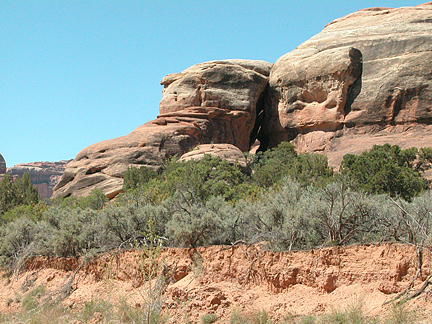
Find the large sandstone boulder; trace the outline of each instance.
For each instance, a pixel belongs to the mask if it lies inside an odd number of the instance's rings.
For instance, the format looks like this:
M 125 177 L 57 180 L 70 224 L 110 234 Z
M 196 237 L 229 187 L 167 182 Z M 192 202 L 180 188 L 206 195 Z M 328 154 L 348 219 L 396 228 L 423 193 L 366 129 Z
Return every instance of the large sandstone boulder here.
M 203 144 L 198 146 L 189 152 L 184 154 L 180 157 L 179 161 L 198 160 L 202 159 L 205 155 L 209 155 L 213 157 L 217 157 L 227 161 L 231 164 L 239 166 L 243 172 L 247 173 L 251 172 L 248 167 L 247 160 L 245 156 L 241 150 L 235 146 L 231 144 Z
M 364 141 L 357 141 L 355 135 L 376 136 L 380 142 L 394 142 L 394 136 L 397 132 L 400 138 L 406 136 L 410 137 L 409 146 L 416 146 L 415 137 L 428 134 L 424 127 L 432 122 L 432 2 L 415 7 L 408 7 L 396 9 L 382 8 L 365 9 L 336 20 L 325 27 L 323 31 L 302 44 L 293 51 L 281 57 L 275 64 L 270 76 L 270 93 L 263 130 L 259 137 L 264 146 L 273 146 L 284 140 L 292 140 L 300 151 L 323 151 L 327 153 L 337 151 L 342 142 L 347 149 L 340 151 L 340 155 L 370 148 L 376 140 Z M 334 160 L 340 162 L 341 156 Z M 352 143 L 346 144 L 345 139 Z
M 236 146 L 243 151 L 247 151 L 255 139 L 253 134 L 251 140 L 251 134 L 254 128 L 257 116 L 263 109 L 263 94 L 268 81 L 268 76 L 270 72 L 271 64 L 263 61 L 237 60 L 227 60 L 202 63 L 193 66 L 180 73 L 170 74 L 163 78 L 161 82 L 164 87 L 162 99 L 159 106 L 160 114 L 156 122 L 171 122 L 186 121 L 195 125 L 204 131 L 201 142 L 228 143 Z
M 263 61 L 241 60 L 227 60 L 203 63 L 195 65 L 182 72 L 165 76 L 161 82 L 164 86 L 163 95 L 160 105 L 160 115 L 154 120 L 139 127 L 126 136 L 94 144 L 79 152 L 75 159 L 69 163 L 60 181 L 54 189 L 53 198 L 74 195 L 82 196 L 89 194 L 92 189 L 100 188 L 110 199 L 122 191 L 123 175 L 129 166 L 146 166 L 157 170 L 163 165 L 166 158 L 175 155 L 181 156 L 199 144 L 214 143 L 231 143 L 243 151 L 249 150 L 249 143 L 254 141 L 254 127 L 257 116 L 263 110 L 262 97 L 268 82 L 271 64 Z

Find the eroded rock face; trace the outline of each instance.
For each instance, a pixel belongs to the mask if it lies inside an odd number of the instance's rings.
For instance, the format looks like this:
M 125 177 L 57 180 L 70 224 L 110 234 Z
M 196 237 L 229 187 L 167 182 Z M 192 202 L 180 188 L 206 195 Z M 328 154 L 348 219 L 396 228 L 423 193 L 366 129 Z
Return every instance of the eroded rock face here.
M 353 128 L 374 127 L 374 132 L 390 127 L 394 130 L 396 125 L 430 124 L 432 120 L 432 36 L 431 30 L 432 2 L 415 7 L 408 7 L 396 9 L 382 8 L 365 9 L 336 20 L 325 27 L 323 31 L 302 44 L 293 51 L 281 57 L 275 64 L 270 76 L 270 88 L 272 95 L 260 140 L 272 147 L 284 140 L 293 140 L 300 150 L 330 150 L 332 140 Z
M 200 144 L 211 143 L 230 143 L 244 151 L 249 150 L 249 142 L 255 140 L 252 134 L 257 116 L 262 110 L 261 98 L 268 82 L 271 64 L 263 61 L 239 60 L 228 60 L 197 64 L 180 73 L 171 74 L 163 78 L 161 82 L 164 87 L 163 95 L 160 105 L 160 115 L 154 120 L 139 127 L 126 136 L 94 144 L 82 150 L 68 166 L 54 190 L 53 198 L 74 195 L 83 196 L 89 194 L 93 188 L 101 189 L 110 199 L 122 191 L 123 175 L 129 166 L 145 166 L 158 170 L 163 164 L 165 159 L 176 154 L 180 156 Z
M 376 143 L 400 144 L 402 148 L 432 143 L 432 134 L 429 126 L 432 122 L 432 2 L 423 5 L 396 9 L 376 8 L 362 10 L 333 21 L 321 32 L 278 60 L 274 65 L 263 61 L 233 60 L 208 62 L 195 65 L 182 72 L 168 75 L 160 82 L 164 87 L 159 116 L 154 120 L 139 127 L 128 135 L 92 145 L 80 152 L 68 166 L 54 192 L 54 197 L 65 197 L 69 195 L 86 195 L 94 188 L 101 188 L 110 199 L 122 190 L 122 176 L 129 166 L 146 166 L 156 169 L 160 168 L 165 158 L 177 154 L 181 156 L 200 144 L 231 144 L 243 151 L 248 151 L 257 138 L 260 143 L 260 151 L 275 146 L 284 140 L 293 142 L 299 151 L 322 151 L 330 157 L 330 165 L 337 167 L 343 155 L 369 149 Z
M 267 118 L 263 130 L 269 140 L 269 146 L 275 146 L 283 140 L 290 140 L 299 133 L 307 133 L 313 131 L 335 131 L 341 126 L 345 118 L 345 107 L 348 101 L 352 101 L 352 87 L 361 75 L 362 64 L 360 51 L 351 47 L 343 47 L 341 48 L 331 49 L 320 52 L 316 49 L 297 50 L 282 56 L 276 63 L 271 73 L 270 80 L 271 95 L 270 104 L 266 109 Z
M 200 142 L 208 142 L 210 138 L 214 143 L 226 143 L 236 145 L 240 150 L 245 151 L 249 149 L 251 140 L 250 136 L 255 125 L 257 114 L 263 109 L 262 102 L 262 96 L 268 80 L 271 64 L 263 61 L 235 60 L 227 60 L 202 63 L 193 66 L 180 73 L 171 74 L 163 78 L 161 82 L 164 87 L 162 99 L 159 106 L 160 114 L 155 122 L 159 123 L 184 121 L 192 123 L 205 132 L 200 136 L 204 139 Z

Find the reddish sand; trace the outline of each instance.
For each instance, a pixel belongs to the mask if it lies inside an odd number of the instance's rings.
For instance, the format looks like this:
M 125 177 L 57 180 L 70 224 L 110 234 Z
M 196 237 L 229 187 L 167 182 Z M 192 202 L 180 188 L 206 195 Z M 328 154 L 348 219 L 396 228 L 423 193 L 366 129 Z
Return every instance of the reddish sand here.
M 166 284 L 160 279 L 147 280 L 149 276 L 149 260 L 137 251 L 126 251 L 104 255 L 81 267 L 76 273 L 72 285 L 73 292 L 62 303 L 73 308 L 81 308 L 85 301 L 104 299 L 114 303 L 120 298 L 125 298 L 134 308 L 145 304 L 148 286 L 164 287 L 163 308 L 170 313 L 169 323 L 182 323 L 187 313 L 192 323 L 200 323 L 200 317 L 211 312 L 228 321 L 233 310 L 244 312 L 266 310 L 275 322 L 290 312 L 295 315 L 319 314 L 349 305 L 358 300 L 363 300 L 367 314 L 372 316 L 385 313 L 391 306 L 385 303 L 407 288 L 418 271 L 418 255 L 416 247 L 397 244 L 373 245 L 324 248 L 310 251 L 288 252 L 273 252 L 265 250 L 259 245 L 250 246 L 242 245 L 233 247 L 217 246 L 195 249 L 164 249 L 157 257 L 159 265 L 165 262 Z M 0 284 L 0 311 L 18 311 L 18 302 L 7 306 L 7 300 L 13 298 L 18 293 L 23 294 L 23 287 L 29 288 L 44 285 L 48 292 L 56 292 L 69 280 L 83 260 L 72 258 L 47 258 L 39 257 L 26 261 L 26 270 L 9 278 L 2 277 Z M 426 292 L 408 302 L 410 307 L 417 309 L 426 319 L 432 312 L 432 294 Z M 422 255 L 422 267 L 411 291 L 418 289 L 431 273 L 431 253 L 425 248 Z

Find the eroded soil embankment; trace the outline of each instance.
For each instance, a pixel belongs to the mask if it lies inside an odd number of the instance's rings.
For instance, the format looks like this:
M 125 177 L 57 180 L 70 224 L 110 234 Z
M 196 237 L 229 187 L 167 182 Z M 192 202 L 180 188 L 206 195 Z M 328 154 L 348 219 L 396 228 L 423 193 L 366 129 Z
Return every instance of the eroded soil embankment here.
M 24 272 L 0 279 L 0 310 L 5 311 L 17 311 L 20 303 L 12 301 L 33 288 L 42 285 L 46 287 L 46 294 L 51 293 L 51 298 L 64 298 L 63 303 L 73 308 L 81 308 L 85 301 L 104 299 L 113 302 L 124 297 L 132 306 L 141 307 L 145 302 L 147 290 L 151 282 L 152 287 L 161 287 L 164 309 L 169 311 L 171 323 L 182 322 L 186 313 L 192 322 L 198 322 L 203 314 L 214 313 L 219 317 L 228 319 L 234 309 L 243 312 L 265 309 L 274 320 L 280 319 L 289 312 L 295 314 L 321 313 L 350 304 L 356 299 L 362 299 L 369 314 L 376 315 L 385 312 L 390 306 L 384 304 L 412 285 L 412 292 L 421 287 L 431 273 L 432 260 L 429 250 L 424 248 L 421 256 L 417 247 L 397 244 L 374 245 L 324 248 L 310 251 L 290 252 L 273 252 L 265 250 L 259 245 L 250 246 L 242 245 L 232 247 L 216 246 L 195 249 L 181 249 L 167 248 L 149 256 L 139 251 L 125 251 L 101 256 L 84 265 L 81 259 L 36 257 L 26 262 Z M 431 296 L 427 292 L 410 301 L 411 306 L 426 311 L 432 311 Z M 164 269 L 164 276 L 153 280 L 148 280 L 157 269 Z

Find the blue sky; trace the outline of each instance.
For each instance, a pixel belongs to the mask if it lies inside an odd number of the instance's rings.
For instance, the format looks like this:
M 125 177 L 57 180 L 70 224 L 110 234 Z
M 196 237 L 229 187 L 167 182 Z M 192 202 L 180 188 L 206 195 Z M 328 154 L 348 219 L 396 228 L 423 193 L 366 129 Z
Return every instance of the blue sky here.
M 59 0 L 0 0 L 0 151 L 9 166 L 21 163 L 41 161 L 56 161 L 74 158 L 80 150 L 94 143 L 127 134 L 140 125 L 157 117 L 162 88 L 159 83 L 166 74 L 179 72 L 196 63 L 214 60 L 235 58 L 256 59 L 272 62 L 322 30 L 326 24 L 337 18 L 363 8 L 380 6 L 389 7 L 413 6 L 426 1 L 392 0 L 326 1 L 322 0 L 264 1 L 163 1 L 101 0 L 97 1 Z

